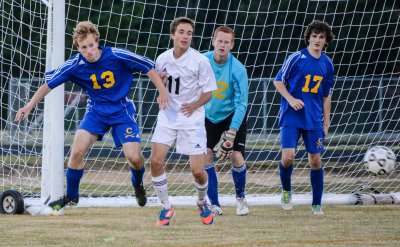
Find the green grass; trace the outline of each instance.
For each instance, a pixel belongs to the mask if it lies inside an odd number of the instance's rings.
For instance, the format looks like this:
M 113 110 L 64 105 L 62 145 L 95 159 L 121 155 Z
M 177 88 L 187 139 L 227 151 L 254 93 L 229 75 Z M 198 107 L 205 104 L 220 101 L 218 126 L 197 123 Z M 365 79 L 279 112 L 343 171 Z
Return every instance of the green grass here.
M 234 207 L 224 207 L 224 215 L 216 218 L 214 224 L 210 226 L 206 226 L 201 223 L 195 207 L 176 207 L 176 216 L 169 227 L 157 227 L 155 223 L 159 208 L 154 207 L 136 208 L 66 208 L 64 216 L 0 215 L 0 246 L 151 246 L 297 246 L 400 246 L 399 205 L 375 205 L 371 206 L 324 206 L 325 215 L 321 217 L 311 215 L 309 206 L 297 206 L 289 213 L 276 206 L 263 206 L 251 207 L 249 216 L 235 216 Z

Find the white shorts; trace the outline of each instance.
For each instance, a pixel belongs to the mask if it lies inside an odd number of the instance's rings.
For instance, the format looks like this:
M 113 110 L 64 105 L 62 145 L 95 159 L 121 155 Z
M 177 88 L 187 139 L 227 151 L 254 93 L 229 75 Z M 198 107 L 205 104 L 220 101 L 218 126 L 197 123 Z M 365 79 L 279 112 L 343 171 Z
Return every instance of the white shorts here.
M 181 130 L 173 129 L 163 126 L 157 124 L 152 138 L 151 142 L 164 144 L 171 147 L 176 141 L 176 152 L 182 154 L 188 155 L 207 154 L 207 144 L 206 132 L 205 127 L 198 129 Z

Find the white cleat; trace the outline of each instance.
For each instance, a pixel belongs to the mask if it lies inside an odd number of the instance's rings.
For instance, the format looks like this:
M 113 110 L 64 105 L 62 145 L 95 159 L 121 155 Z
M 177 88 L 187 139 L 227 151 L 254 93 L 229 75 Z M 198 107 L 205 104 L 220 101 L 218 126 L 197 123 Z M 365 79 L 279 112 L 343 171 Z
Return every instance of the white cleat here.
M 211 210 L 214 215 L 222 215 L 223 213 L 223 211 L 219 206 L 215 205 L 211 205 Z
M 249 212 L 249 210 L 247 202 L 245 198 L 237 198 L 237 203 L 236 214 L 239 216 L 243 216 L 248 214 Z
M 322 209 L 320 205 L 312 205 L 312 214 L 315 215 L 324 215 L 324 211 L 323 213 Z
M 281 206 L 284 210 L 288 211 L 292 209 L 293 206 L 292 201 L 292 195 L 291 191 L 287 191 L 283 190 L 282 193 L 281 202 Z

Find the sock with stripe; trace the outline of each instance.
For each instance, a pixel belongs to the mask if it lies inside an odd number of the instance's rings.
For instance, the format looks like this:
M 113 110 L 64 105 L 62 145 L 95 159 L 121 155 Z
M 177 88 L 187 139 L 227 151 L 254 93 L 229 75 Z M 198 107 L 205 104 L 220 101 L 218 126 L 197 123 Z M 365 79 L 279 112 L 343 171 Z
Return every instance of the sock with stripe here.
M 164 209 L 170 209 L 171 207 L 171 205 L 169 201 L 168 191 L 168 187 L 167 178 L 165 173 L 163 173 L 163 174 L 157 177 L 153 177 L 152 180 L 153 187 Z
M 244 198 L 245 196 L 246 176 L 247 172 L 246 165 L 244 164 L 240 167 L 232 167 L 232 177 L 234 182 L 236 193 L 236 197 L 239 198 Z

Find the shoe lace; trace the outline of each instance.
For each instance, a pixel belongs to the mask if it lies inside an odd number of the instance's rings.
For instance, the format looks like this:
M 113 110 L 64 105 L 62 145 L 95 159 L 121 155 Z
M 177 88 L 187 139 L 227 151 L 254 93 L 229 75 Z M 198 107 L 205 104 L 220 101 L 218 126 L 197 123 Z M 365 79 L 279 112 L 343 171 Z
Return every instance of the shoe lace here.
M 212 211 L 215 212 L 219 211 L 219 207 L 216 205 L 212 205 L 211 208 Z
M 159 213 L 159 219 L 164 219 L 167 211 L 166 209 L 162 209 Z
M 143 185 L 143 184 L 138 185 L 140 186 L 135 187 L 135 193 L 136 195 L 140 194 L 144 194 L 145 190 L 144 186 Z
M 204 214 L 208 214 L 206 213 L 211 210 L 209 205 L 204 201 L 205 202 L 198 203 L 199 210 L 202 215 Z
M 68 198 L 70 197 L 68 197 L 64 195 L 65 196 L 61 196 L 57 201 L 56 199 L 56 204 L 64 206 L 65 205 L 70 205 L 68 204 L 72 201 Z
M 68 199 L 66 203 L 64 204 L 71 206 L 76 206 L 78 202 L 78 199 Z
M 173 214 L 173 210 L 172 208 L 170 209 L 162 209 L 159 213 L 159 219 L 162 219 L 171 218 Z
M 289 203 L 290 201 L 291 196 L 289 191 L 284 191 L 283 194 L 283 199 L 285 203 Z
M 313 212 L 321 212 L 321 206 L 319 205 L 314 205 L 312 206 Z
M 247 204 L 244 198 L 237 198 L 237 202 L 240 209 L 242 209 L 246 207 L 247 205 Z

